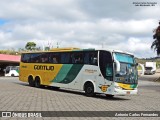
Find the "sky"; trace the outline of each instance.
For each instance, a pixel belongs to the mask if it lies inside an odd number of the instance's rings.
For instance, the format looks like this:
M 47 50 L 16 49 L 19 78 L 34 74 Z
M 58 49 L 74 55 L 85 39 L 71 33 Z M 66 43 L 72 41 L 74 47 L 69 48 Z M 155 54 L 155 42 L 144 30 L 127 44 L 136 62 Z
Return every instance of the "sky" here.
M 13 49 L 17 50 L 20 48 L 25 48 L 26 42 L 35 42 L 37 46 L 43 48 L 48 45 L 51 47 L 57 47 L 57 42 L 59 47 L 76 47 L 80 48 L 113 49 L 125 51 L 132 53 L 137 57 L 142 58 L 156 57 L 156 52 L 150 48 L 153 41 L 153 30 L 157 28 L 160 17 L 159 10 L 160 12 L 160 4 L 159 0 L 96 0 L 22 0 L 24 1 L 16 0 L 0 0 L 0 49 Z

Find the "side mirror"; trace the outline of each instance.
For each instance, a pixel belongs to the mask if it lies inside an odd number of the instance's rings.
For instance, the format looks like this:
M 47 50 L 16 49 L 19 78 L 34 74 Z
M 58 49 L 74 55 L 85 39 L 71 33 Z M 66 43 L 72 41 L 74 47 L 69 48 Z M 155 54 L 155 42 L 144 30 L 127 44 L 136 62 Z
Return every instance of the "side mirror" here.
M 3 69 L 4 73 L 6 70 L 7 69 Z
M 116 60 L 115 61 L 115 69 L 118 74 L 120 71 L 120 62 Z

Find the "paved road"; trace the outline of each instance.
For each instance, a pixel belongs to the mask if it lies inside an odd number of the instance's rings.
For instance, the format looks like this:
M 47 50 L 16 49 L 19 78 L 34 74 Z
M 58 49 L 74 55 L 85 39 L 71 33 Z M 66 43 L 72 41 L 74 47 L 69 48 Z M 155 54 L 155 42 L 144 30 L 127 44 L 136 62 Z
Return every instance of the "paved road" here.
M 143 75 L 139 77 L 139 80 L 147 81 L 151 81 L 155 80 L 160 77 L 160 69 L 157 69 L 156 73 L 153 75 Z
M 160 111 L 160 83 L 142 80 L 139 80 L 139 90 L 138 95 L 126 96 L 117 96 L 111 99 L 112 98 L 107 98 L 104 96 L 97 95 L 96 97 L 86 97 L 83 93 L 67 91 L 68 90 L 57 90 L 57 91 L 50 89 L 41 89 L 30 87 L 29 87 L 27 83 L 20 82 L 17 77 L 0 77 L 0 110 L 3 111 Z M 83 120 L 84 118 L 78 118 L 70 117 L 68 118 L 61 118 L 62 119 L 81 119 Z M 110 119 L 109 117 L 107 118 L 96 118 L 98 117 L 91 118 L 85 118 L 86 119 Z M 156 119 L 158 120 L 158 118 L 140 118 L 145 120 L 148 119 Z M 40 118 L 42 119 L 46 119 L 48 120 L 49 118 Z M 119 118 L 113 118 L 118 120 Z M 54 118 L 55 119 L 61 119 L 59 118 Z
M 153 75 L 143 75 L 139 77 L 139 88 L 149 88 L 151 90 L 156 90 L 160 91 L 159 83 L 160 83 L 160 82 L 156 82 L 155 81 L 156 79 L 160 77 L 160 69 L 158 69 L 156 73 Z

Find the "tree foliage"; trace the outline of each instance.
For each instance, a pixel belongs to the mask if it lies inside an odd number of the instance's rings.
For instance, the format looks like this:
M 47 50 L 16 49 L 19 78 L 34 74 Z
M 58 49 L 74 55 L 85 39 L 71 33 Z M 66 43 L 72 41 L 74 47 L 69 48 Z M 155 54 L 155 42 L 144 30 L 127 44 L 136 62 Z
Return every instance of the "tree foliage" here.
M 32 42 L 27 42 L 26 46 L 25 47 L 26 50 L 35 50 L 36 48 L 36 43 Z
M 157 28 L 154 32 L 153 39 L 155 39 L 152 44 L 151 47 L 151 49 L 154 49 L 157 53 L 157 55 L 160 55 L 160 23 L 159 21 L 159 26 Z

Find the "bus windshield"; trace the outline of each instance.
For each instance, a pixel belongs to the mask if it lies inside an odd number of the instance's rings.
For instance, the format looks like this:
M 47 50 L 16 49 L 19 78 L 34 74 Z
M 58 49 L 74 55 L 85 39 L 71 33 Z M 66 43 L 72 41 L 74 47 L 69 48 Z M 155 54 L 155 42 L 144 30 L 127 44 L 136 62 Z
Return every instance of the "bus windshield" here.
M 134 64 L 135 62 L 134 61 L 134 57 L 130 55 L 119 53 L 114 53 L 115 57 L 115 59 L 119 61 L 120 62 L 129 63 L 130 64 Z
M 120 66 L 120 71 L 116 71 L 115 78 L 116 76 L 115 82 L 117 82 L 129 84 L 133 84 L 137 83 L 138 77 L 136 68 L 136 64 L 134 56 L 128 54 L 116 52 L 114 54 L 114 58 L 117 62 L 118 60 L 118 62 Z

